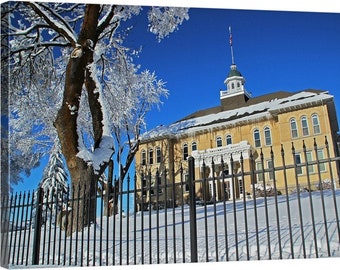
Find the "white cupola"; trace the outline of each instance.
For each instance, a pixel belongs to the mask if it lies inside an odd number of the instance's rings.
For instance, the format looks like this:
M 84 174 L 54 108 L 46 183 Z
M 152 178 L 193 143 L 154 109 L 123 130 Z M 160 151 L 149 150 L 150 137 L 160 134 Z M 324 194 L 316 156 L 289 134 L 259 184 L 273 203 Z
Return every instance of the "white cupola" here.
M 229 40 L 230 44 L 231 54 L 232 63 L 230 67 L 230 71 L 229 72 L 226 79 L 224 81 L 224 85 L 225 83 L 227 89 L 225 90 L 221 90 L 220 93 L 220 97 L 221 103 L 223 99 L 224 99 L 240 95 L 244 95 L 245 99 L 249 99 L 252 95 L 247 91 L 246 90 L 244 86 L 245 80 L 241 73 L 238 70 L 236 65 L 234 61 L 234 56 L 232 44 L 232 40 L 231 27 L 229 27 L 230 38 Z

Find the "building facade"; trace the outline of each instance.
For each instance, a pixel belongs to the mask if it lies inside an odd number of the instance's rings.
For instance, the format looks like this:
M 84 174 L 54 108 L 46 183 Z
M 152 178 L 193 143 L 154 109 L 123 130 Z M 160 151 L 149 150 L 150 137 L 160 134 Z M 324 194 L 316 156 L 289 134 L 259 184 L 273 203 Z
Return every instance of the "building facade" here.
M 328 151 L 324 146 L 315 148 L 314 145 L 324 145 L 327 138 L 330 156 L 338 156 L 337 142 L 338 134 L 338 125 L 333 96 L 326 91 L 314 90 L 309 89 L 292 93 L 282 91 L 254 97 L 245 89 L 245 79 L 233 63 L 225 80 L 226 90 L 220 91 L 220 105 L 218 106 L 198 111 L 168 126 L 159 126 L 141 136 L 140 146 L 135 159 L 137 178 L 136 186 L 142 191 L 138 193 L 142 205 L 157 195 L 158 198 L 172 198 L 170 194 L 176 194 L 176 200 L 187 193 L 187 188 L 177 188 L 174 183 L 185 182 L 188 172 L 188 156 L 194 157 L 196 178 L 206 178 L 232 174 L 236 175 L 241 171 L 257 170 L 261 172 L 254 177 L 246 176 L 237 176 L 238 181 L 234 181 L 229 177 L 223 177 L 216 181 L 210 182 L 206 192 L 202 192 L 202 185 L 197 182 L 196 193 L 197 197 L 204 200 L 216 200 L 237 199 L 251 193 L 254 181 L 258 184 L 272 185 L 275 180 L 277 191 L 284 192 L 284 185 L 295 186 L 296 173 L 301 186 L 307 185 L 307 180 L 313 183 L 318 182 L 320 177 L 324 180 L 332 178 L 338 184 L 338 169 L 328 167 L 324 164 L 299 167 L 295 170 L 287 170 L 288 175 L 283 178 L 283 171 L 274 172 L 269 169 L 287 164 L 300 164 L 325 159 Z M 170 186 L 165 194 L 163 188 L 165 184 Z M 281 154 L 284 148 L 285 153 L 284 161 Z

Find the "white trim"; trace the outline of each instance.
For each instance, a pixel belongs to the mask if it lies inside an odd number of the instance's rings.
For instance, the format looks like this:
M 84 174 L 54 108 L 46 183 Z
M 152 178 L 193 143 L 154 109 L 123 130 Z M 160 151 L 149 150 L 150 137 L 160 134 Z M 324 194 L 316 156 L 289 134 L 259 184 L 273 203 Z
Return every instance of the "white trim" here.
M 192 156 L 195 160 L 195 167 L 199 167 L 200 165 L 200 161 L 204 159 L 207 160 L 214 158 L 214 162 L 219 163 L 221 162 L 221 157 L 224 157 L 223 158 L 226 163 L 227 164 L 230 160 L 230 159 L 232 155 L 234 161 L 236 161 L 240 160 L 241 154 L 241 152 L 244 159 L 249 159 L 250 154 L 250 150 L 252 149 L 251 145 L 246 141 L 240 141 L 242 142 L 236 144 L 232 144 L 225 146 L 213 148 L 211 148 L 204 150 L 197 150 L 192 152 Z

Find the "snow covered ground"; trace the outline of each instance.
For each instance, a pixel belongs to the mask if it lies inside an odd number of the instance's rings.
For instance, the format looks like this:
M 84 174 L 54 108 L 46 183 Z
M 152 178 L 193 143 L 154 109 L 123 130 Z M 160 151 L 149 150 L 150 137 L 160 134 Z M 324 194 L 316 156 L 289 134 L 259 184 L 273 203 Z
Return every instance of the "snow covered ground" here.
M 300 201 L 297 194 L 290 195 L 288 202 L 285 195 L 278 196 L 276 205 L 274 197 L 265 198 L 259 198 L 255 201 L 249 198 L 244 205 L 243 200 L 237 201 L 222 202 L 205 206 L 197 206 L 196 210 L 197 230 L 198 262 L 236 261 L 303 258 L 340 257 L 340 225 L 335 214 L 340 215 L 340 191 L 326 190 L 322 192 L 318 191 L 300 193 Z M 41 236 L 46 245 L 40 248 L 40 262 L 45 265 L 72 265 L 83 266 L 149 264 L 182 263 L 191 261 L 190 242 L 190 219 L 189 206 L 185 205 L 174 209 L 156 210 L 133 213 L 127 213 L 125 219 L 119 215 L 109 218 L 103 217 L 97 219 L 97 223 L 79 233 L 66 238 L 63 232 L 59 243 L 59 230 L 52 227 L 52 233 L 49 237 L 49 228 L 46 228 L 45 237 Z M 21 246 L 19 251 L 19 255 L 23 251 Z M 28 254 L 32 253 L 31 247 Z M 15 245 L 19 245 L 17 240 Z

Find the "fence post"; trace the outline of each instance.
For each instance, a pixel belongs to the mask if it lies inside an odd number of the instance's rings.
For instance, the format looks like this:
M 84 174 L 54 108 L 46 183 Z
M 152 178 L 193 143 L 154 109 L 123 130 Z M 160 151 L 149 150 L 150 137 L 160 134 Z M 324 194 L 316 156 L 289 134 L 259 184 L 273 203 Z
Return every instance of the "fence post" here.
M 35 220 L 34 227 L 34 234 L 33 245 L 32 264 L 34 265 L 38 265 L 39 263 L 40 243 L 41 234 L 42 218 L 42 213 L 43 195 L 43 191 L 41 187 L 37 190 L 37 196 L 35 208 L 36 210 Z
M 195 200 L 196 196 L 195 189 L 195 181 L 194 183 L 195 178 L 194 163 L 194 158 L 190 156 L 189 158 L 188 156 L 188 175 L 189 195 L 190 217 L 190 232 L 191 254 L 191 262 L 198 262 L 197 253 L 197 230 L 196 211 L 196 204 Z

